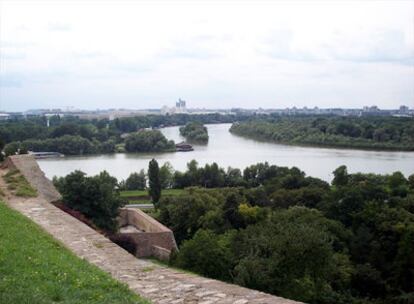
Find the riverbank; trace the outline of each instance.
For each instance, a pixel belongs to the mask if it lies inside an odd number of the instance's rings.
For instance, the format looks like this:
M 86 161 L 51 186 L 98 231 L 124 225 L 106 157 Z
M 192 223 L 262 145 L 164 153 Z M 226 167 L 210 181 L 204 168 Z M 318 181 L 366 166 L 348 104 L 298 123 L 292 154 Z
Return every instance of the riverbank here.
M 237 135 L 257 140 L 281 144 L 320 147 L 348 149 L 359 149 L 377 151 L 414 151 L 414 120 L 406 118 L 380 117 L 318 117 L 270 117 L 266 119 L 252 119 L 248 121 L 232 124 L 230 132 Z
M 260 134 L 251 135 L 241 134 L 228 130 L 233 134 L 243 138 L 265 143 L 271 143 L 279 145 L 285 145 L 295 147 L 310 148 L 333 149 L 350 150 L 350 151 L 354 150 L 378 152 L 414 152 L 414 147 L 405 149 L 396 147 L 387 147 L 379 146 L 381 147 L 359 145 L 351 146 L 344 144 L 332 142 L 328 143 L 320 143 L 298 142 L 282 141 L 270 140 L 264 137 Z

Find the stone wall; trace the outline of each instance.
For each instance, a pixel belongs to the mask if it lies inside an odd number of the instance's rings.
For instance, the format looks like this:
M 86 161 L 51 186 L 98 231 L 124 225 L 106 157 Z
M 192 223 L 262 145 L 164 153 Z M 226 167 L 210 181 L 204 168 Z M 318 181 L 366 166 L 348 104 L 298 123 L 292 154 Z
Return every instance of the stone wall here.
M 128 235 L 134 241 L 137 246 L 136 257 L 148 257 L 153 256 L 164 260 L 168 260 L 171 252 L 178 249 L 177 248 L 176 242 L 172 231 L 139 209 L 125 208 L 121 208 L 118 220 L 120 227 L 126 226 L 128 225 L 133 226 L 140 232 L 124 232 L 123 235 Z

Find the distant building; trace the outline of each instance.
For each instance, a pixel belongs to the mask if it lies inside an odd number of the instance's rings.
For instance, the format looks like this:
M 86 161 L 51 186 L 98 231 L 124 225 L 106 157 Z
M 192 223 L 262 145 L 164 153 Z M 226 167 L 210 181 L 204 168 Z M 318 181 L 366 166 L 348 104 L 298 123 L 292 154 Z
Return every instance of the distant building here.
M 409 113 L 409 109 L 408 106 L 402 105 L 401 105 L 399 109 L 399 113 L 402 114 L 407 114 Z
M 0 113 L 0 121 L 8 120 L 10 118 L 10 114 L 4 113 Z
M 185 113 L 187 112 L 186 105 L 186 101 L 185 101 L 181 99 L 179 99 L 176 103 L 176 111 L 174 112 L 179 113 Z
M 363 112 L 367 112 L 371 113 L 380 112 L 380 109 L 375 105 L 369 107 L 368 106 L 364 106 L 363 111 Z
M 176 103 L 176 108 L 178 108 L 185 109 L 186 107 L 186 101 L 185 101 L 181 99 L 179 99 Z
M 184 113 L 188 113 L 186 106 L 186 101 L 185 101 L 181 99 L 177 99 L 179 100 L 175 103 L 175 107 L 170 108 L 166 106 L 163 106 L 160 111 L 162 113 L 160 114 L 166 115 Z

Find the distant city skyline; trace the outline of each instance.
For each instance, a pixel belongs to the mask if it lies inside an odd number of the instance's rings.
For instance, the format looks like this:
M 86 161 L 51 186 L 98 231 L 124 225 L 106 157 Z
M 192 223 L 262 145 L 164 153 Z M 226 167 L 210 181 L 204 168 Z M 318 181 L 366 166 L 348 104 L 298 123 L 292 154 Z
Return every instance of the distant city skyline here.
M 2 0 L 0 4 L 0 111 L 20 111 L 39 108 L 60 108 L 73 107 L 87 110 L 117 108 L 136 109 L 160 109 L 165 105 L 171 107 L 180 97 L 188 102 L 186 107 L 214 109 L 245 108 L 283 109 L 288 107 L 353 108 L 376 105 L 382 109 L 397 109 L 402 105 L 414 108 L 414 1 L 293 1 L 218 2 L 154 1 L 14 1 Z

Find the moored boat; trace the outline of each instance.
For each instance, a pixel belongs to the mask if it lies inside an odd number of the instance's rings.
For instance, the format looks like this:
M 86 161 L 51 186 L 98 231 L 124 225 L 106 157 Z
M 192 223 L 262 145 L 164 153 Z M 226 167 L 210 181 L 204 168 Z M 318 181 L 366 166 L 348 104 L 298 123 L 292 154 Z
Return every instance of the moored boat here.
M 176 151 L 179 152 L 185 152 L 192 151 L 194 150 L 192 146 L 192 145 L 189 144 L 184 142 L 182 142 L 177 144 L 176 145 Z

